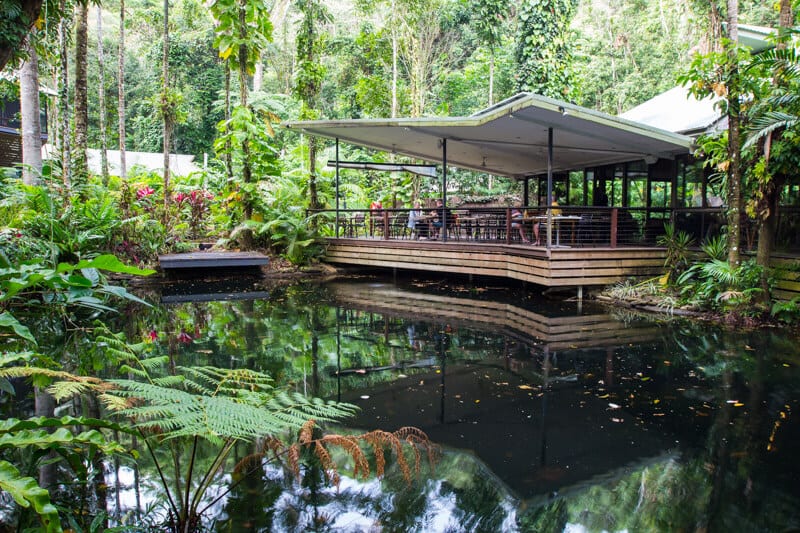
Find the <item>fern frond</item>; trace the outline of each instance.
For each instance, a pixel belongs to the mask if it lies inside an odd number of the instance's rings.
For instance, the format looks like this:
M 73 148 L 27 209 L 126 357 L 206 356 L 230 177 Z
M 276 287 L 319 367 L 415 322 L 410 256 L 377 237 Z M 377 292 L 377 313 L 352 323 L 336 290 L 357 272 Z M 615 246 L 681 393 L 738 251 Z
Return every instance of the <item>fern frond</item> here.
M 233 470 L 233 474 L 234 478 L 241 477 L 248 474 L 251 471 L 259 467 L 263 461 L 265 456 L 263 453 L 253 453 L 247 455 L 235 464 Z
M 315 420 L 311 419 L 302 425 L 300 432 L 299 432 L 298 442 L 302 445 L 305 445 L 311 442 L 314 429 L 316 425 Z
M 360 475 L 365 478 L 369 475 L 370 470 L 368 461 L 365 454 L 359 445 L 359 440 L 355 437 L 338 435 L 334 434 L 324 436 L 320 442 L 326 446 L 334 445 L 343 449 L 350 457 L 354 462 L 354 478 Z
M 321 441 L 316 441 L 314 447 L 314 454 L 320 462 L 323 472 L 328 480 L 338 487 L 340 480 L 340 476 L 335 463 L 332 459 L 329 452 Z
M 37 367 L 11 367 L 0 369 L 0 377 L 11 378 L 36 377 L 45 377 L 53 379 L 61 379 L 66 380 L 75 378 L 76 376 L 68 372 Z
M 295 478 L 299 483 L 300 479 L 300 446 L 296 443 L 289 447 L 287 454 L 287 461 L 290 471 L 294 474 Z

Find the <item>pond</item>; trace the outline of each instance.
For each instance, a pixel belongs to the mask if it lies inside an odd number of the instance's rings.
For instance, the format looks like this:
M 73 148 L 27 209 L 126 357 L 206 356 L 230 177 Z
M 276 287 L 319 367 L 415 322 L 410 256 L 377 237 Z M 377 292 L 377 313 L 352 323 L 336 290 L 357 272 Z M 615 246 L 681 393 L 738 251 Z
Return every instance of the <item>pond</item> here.
M 394 462 L 382 478 L 353 479 L 351 467 L 341 465 L 338 488 L 313 475 L 299 483 L 279 465 L 269 463 L 242 477 L 233 472 L 222 479 L 213 493 L 223 495 L 209 514 L 208 528 L 223 531 L 785 531 L 800 527 L 800 466 L 794 443 L 799 441 L 800 344 L 780 330 L 735 332 L 703 324 L 636 315 L 622 310 L 543 296 L 537 291 L 490 281 L 366 277 L 354 279 L 270 287 L 241 278 L 226 284 L 177 283 L 147 297 L 161 304 L 126 314 L 124 328 L 132 340 L 153 337 L 158 348 L 181 364 L 255 368 L 299 392 L 355 404 L 361 410 L 337 432 L 418 427 L 438 446 L 439 455 L 406 482 Z M 137 473 L 124 464 L 108 469 L 109 515 L 129 522 L 158 516 L 159 489 L 154 470 L 146 465 Z M 250 453 L 244 448 L 236 453 L 239 459 Z

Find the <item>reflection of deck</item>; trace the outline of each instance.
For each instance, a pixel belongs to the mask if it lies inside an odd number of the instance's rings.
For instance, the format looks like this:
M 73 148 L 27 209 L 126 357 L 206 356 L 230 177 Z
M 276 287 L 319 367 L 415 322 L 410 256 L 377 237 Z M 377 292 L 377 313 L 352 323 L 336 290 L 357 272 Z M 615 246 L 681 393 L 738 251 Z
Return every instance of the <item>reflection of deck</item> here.
M 349 306 L 374 312 L 414 319 L 421 318 L 500 331 L 512 337 L 541 340 L 551 350 L 605 347 L 652 341 L 660 334 L 659 328 L 654 325 L 638 328 L 622 328 L 619 320 L 607 314 L 548 316 L 507 303 L 400 290 L 388 285 L 360 285 L 331 283 L 330 286 L 339 301 L 344 302 Z
M 600 248 L 546 248 L 527 245 L 427 241 L 368 239 L 329 239 L 325 260 L 331 263 L 363 267 L 428 271 L 509 278 L 552 287 L 594 286 L 611 284 L 630 277 L 654 277 L 662 274 L 665 254 L 663 249 L 648 247 Z

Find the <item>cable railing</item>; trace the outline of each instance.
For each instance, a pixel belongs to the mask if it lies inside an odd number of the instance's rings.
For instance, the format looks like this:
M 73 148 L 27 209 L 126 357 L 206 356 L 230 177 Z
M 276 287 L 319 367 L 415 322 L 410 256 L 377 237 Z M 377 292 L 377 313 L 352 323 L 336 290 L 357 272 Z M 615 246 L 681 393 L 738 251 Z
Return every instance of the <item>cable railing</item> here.
M 585 247 L 657 246 L 660 237 L 666 234 L 665 225 L 673 224 L 676 232 L 686 232 L 697 247 L 726 232 L 727 220 L 724 208 L 671 208 L 563 206 L 544 207 L 530 206 L 514 208 L 505 207 L 453 208 L 442 212 L 441 208 L 422 209 L 414 223 L 408 223 L 414 218 L 409 208 L 359 209 L 338 210 L 322 210 L 316 211 L 323 234 L 328 237 L 409 241 L 437 241 L 498 244 L 529 245 L 547 247 Z M 775 246 L 777 252 L 800 252 L 800 206 L 781 206 L 778 212 Z M 755 250 L 758 238 L 756 222 L 742 215 L 742 247 L 746 252 Z M 513 217 L 516 208 L 522 216 Z

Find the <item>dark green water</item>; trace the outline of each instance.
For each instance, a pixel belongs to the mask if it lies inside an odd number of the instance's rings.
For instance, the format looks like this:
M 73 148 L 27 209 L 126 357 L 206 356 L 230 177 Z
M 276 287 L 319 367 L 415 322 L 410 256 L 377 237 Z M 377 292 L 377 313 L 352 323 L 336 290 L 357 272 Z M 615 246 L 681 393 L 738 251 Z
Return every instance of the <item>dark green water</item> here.
M 365 279 L 274 288 L 248 285 L 244 280 L 228 287 L 185 284 L 148 297 L 171 302 L 128 315 L 126 329 L 133 339 L 157 332 L 156 347 L 183 363 L 259 369 L 300 392 L 355 403 L 362 411 L 345 425 L 352 430 L 421 428 L 442 450 L 433 469 L 426 465 L 409 485 L 391 463 L 383 479 L 352 480 L 346 467 L 338 489 L 310 475 L 302 484 L 276 466 L 266 466 L 249 476 L 212 510 L 208 527 L 223 531 L 788 531 L 800 526 L 800 462 L 797 457 L 800 344 L 779 330 L 737 332 L 681 321 L 639 317 L 611 308 L 547 299 L 521 288 L 413 280 Z M 112 516 L 134 516 L 159 499 L 159 490 L 144 467 L 138 493 L 130 471 L 123 468 L 109 498 Z M 225 491 L 230 475 L 215 490 Z M 230 300 L 180 302 L 213 298 Z

